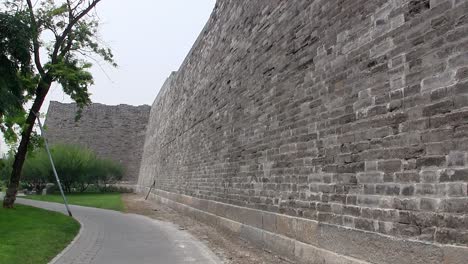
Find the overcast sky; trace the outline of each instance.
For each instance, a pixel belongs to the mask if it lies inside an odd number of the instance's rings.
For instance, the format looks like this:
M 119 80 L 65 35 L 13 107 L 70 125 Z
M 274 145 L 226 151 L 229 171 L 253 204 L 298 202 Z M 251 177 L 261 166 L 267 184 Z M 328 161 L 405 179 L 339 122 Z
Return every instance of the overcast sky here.
M 95 64 L 92 70 L 96 83 L 90 88 L 92 101 L 112 105 L 123 104 L 138 105 L 147 104 L 151 105 L 161 86 L 172 71 L 177 70 L 192 46 L 208 19 L 216 0 L 137 0 L 133 1 L 123 0 L 102 0 L 96 8 L 102 24 L 100 30 L 101 37 L 112 49 L 119 67 L 115 69 L 102 64 L 103 70 Z M 62 91 L 59 86 L 54 84 L 41 110 L 42 114 L 46 112 L 50 101 L 72 102 Z M 5 143 L 1 139 L 0 146 L 0 152 L 5 152 Z
M 112 49 L 119 67 L 115 69 L 104 66 L 105 74 L 96 64 L 93 70 L 95 85 L 91 87 L 92 101 L 112 105 L 124 103 L 134 105 L 151 104 L 163 83 L 172 71 L 177 70 L 206 23 L 215 4 L 215 0 L 137 0 L 133 1 L 123 0 L 102 0 L 97 7 L 97 12 L 101 20 L 101 37 Z M 49 96 L 49 100 L 69 102 L 69 99 L 64 96 L 59 87 L 55 87 Z M 46 105 L 42 111 L 46 112 Z

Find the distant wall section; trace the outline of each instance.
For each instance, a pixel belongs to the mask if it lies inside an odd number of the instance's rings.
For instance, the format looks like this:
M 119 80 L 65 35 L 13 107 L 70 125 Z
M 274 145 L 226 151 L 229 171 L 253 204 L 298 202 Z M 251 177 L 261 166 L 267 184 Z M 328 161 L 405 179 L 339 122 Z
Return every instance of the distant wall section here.
M 146 105 L 140 106 L 121 105 L 111 106 L 95 103 L 85 108 L 79 121 L 75 123 L 75 117 L 77 108 L 75 103 L 67 104 L 52 101 L 49 107 L 45 123 L 48 139 L 51 144 L 60 143 L 75 144 L 85 146 L 93 150 L 101 157 L 109 158 L 124 165 L 125 171 L 123 181 L 134 184 L 137 180 L 145 136 L 146 127 L 150 111 L 150 107 Z

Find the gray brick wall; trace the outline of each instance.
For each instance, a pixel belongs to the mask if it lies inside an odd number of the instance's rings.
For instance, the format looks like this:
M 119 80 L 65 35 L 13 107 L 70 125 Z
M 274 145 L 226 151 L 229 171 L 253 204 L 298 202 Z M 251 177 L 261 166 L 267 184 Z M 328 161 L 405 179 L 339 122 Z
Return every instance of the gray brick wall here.
M 51 144 L 60 143 L 73 144 L 85 146 L 93 150 L 97 154 L 102 157 L 109 158 L 124 165 L 125 171 L 123 181 L 130 183 L 136 183 L 138 176 L 145 136 L 147 122 L 149 117 L 150 107 L 146 105 L 140 106 L 121 105 L 111 106 L 95 103 L 84 109 L 81 118 L 78 122 L 75 122 L 76 108 L 76 104 L 65 104 L 52 101 L 49 106 L 45 123 L 47 136 Z
M 355 229 L 398 237 L 444 244 L 468 245 L 468 199 L 467 194 L 468 172 L 468 0 L 431 1 L 425 0 L 373 0 L 339 1 L 335 0 L 255 1 L 223 0 L 218 1 L 210 19 L 178 72 L 171 75 L 152 106 L 139 180 L 140 186 L 149 186 L 154 178 L 158 189 L 215 201 L 310 219 Z

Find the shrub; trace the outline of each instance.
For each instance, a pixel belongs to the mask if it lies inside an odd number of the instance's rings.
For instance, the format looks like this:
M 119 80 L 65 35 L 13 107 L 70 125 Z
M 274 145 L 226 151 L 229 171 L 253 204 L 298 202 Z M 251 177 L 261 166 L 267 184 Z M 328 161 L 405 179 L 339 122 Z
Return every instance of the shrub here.
M 44 150 L 38 150 L 30 153 L 28 157 L 25 161 L 22 172 L 22 180 L 21 182 L 22 188 L 26 189 L 29 191 L 35 190 L 37 194 L 40 194 L 45 187 L 49 180 L 49 175 L 53 172 L 49 162 L 48 157 Z
M 12 170 L 12 166 L 13 160 L 10 156 L 5 155 L 4 157 L 0 159 L 0 191 L 6 191 L 7 187 L 7 183 Z
M 95 176 L 97 179 L 96 185 L 100 191 L 109 191 L 109 185 L 114 183 L 122 179 L 123 173 L 123 168 L 121 164 L 113 162 L 112 160 L 106 159 L 99 159 L 101 160 L 96 160 L 94 164 L 94 168 Z
M 94 166 L 94 162 L 98 159 L 94 153 L 90 150 L 79 146 L 58 144 L 51 148 L 51 152 L 59 178 L 66 192 L 70 192 L 74 189 L 80 192 L 85 191 L 89 185 L 95 181 L 92 176 L 92 170 Z M 53 174 L 49 174 L 49 178 L 53 177 Z
M 6 185 L 7 180 L 8 180 L 12 170 L 12 165 L 13 161 L 12 156 L 8 155 L 9 156 L 5 156 L 1 159 L 0 160 L 0 186 L 5 185 Z
M 98 158 L 95 153 L 88 149 L 80 146 L 70 145 L 58 144 L 51 147 L 51 154 L 60 180 L 64 191 L 69 193 L 73 191 L 85 192 L 91 184 L 105 187 L 108 184 L 120 180 L 123 174 L 123 169 L 121 165 L 111 160 Z M 55 177 L 53 173 L 46 150 L 36 150 L 27 157 L 22 173 L 22 180 L 38 192 L 45 188 L 47 182 L 55 182 Z

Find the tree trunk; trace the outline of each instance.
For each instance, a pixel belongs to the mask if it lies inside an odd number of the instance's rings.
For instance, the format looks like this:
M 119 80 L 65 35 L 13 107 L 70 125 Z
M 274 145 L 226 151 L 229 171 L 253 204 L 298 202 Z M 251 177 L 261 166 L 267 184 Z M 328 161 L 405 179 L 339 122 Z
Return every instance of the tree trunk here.
M 49 76 L 45 76 L 41 78 L 36 91 L 36 97 L 27 117 L 26 121 L 26 125 L 24 129 L 21 134 L 21 139 L 20 144 L 16 153 L 8 186 L 5 197 L 4 196 L 3 207 L 6 208 L 13 208 L 13 205 L 16 199 L 22 169 L 26 156 L 31 135 L 35 122 L 36 118 L 36 114 L 38 114 L 51 85 L 52 80 Z

